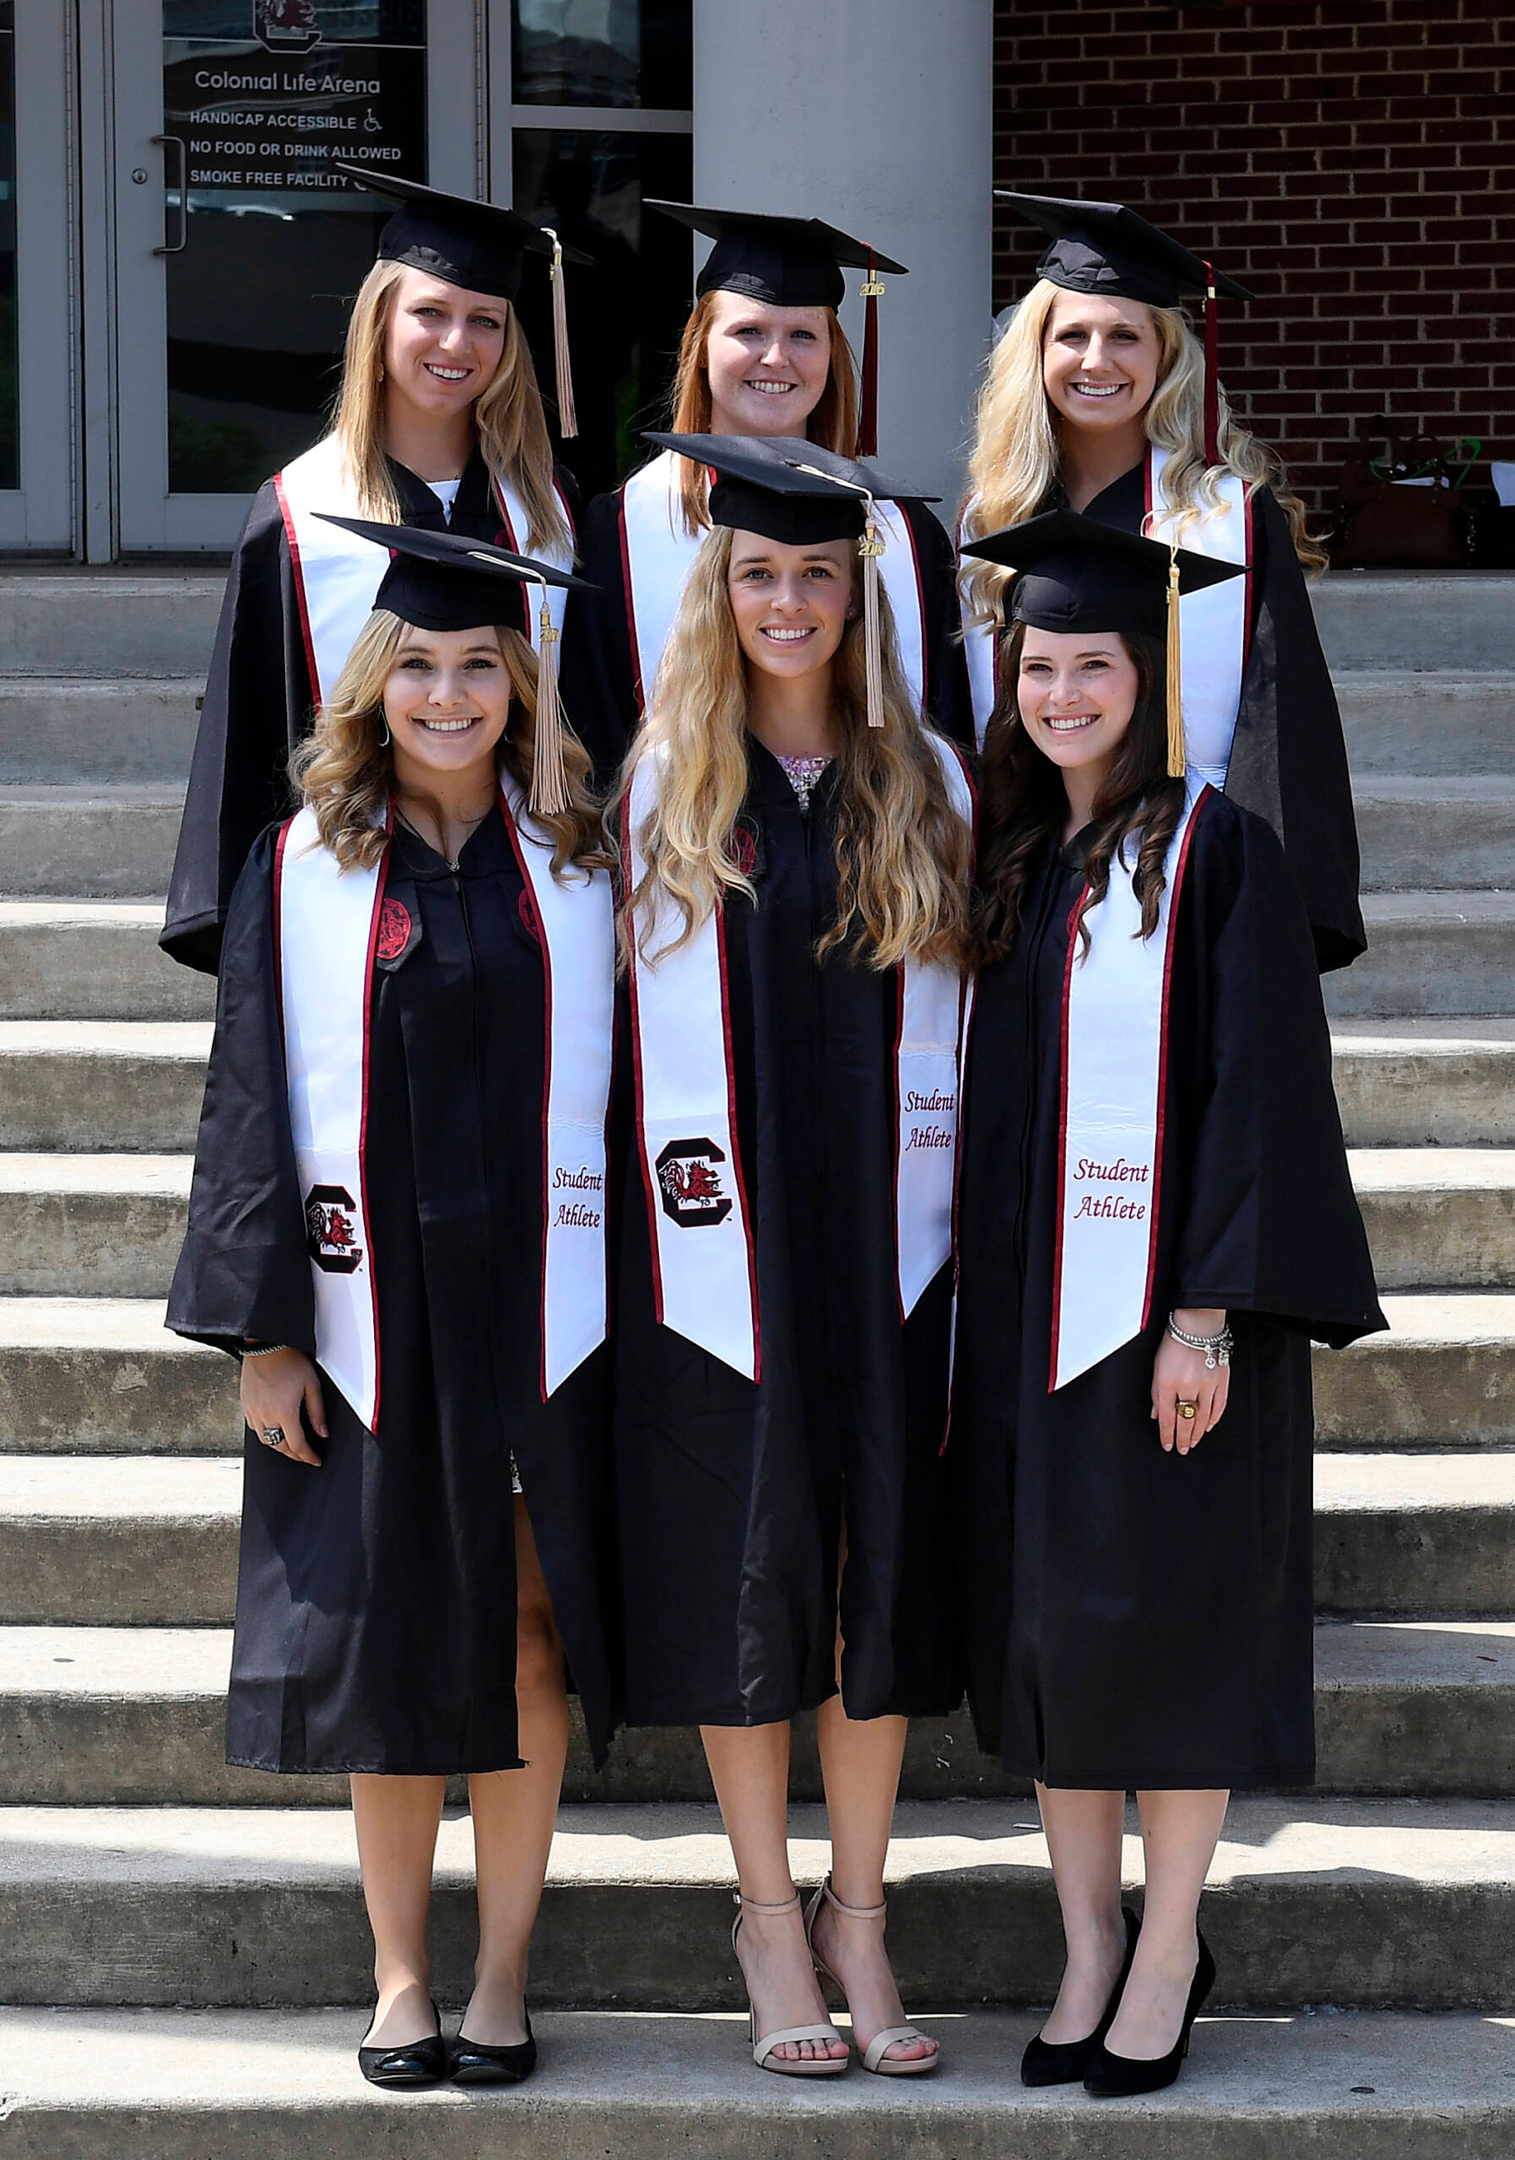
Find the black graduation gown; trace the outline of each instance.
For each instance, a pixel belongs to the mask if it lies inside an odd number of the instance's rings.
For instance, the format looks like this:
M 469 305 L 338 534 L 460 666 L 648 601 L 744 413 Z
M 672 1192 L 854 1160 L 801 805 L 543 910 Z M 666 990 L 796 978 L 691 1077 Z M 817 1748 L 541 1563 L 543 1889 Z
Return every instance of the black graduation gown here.
M 381 1344 L 380 1422 L 372 1435 L 328 1380 L 323 1389 L 330 1431 L 319 1470 L 290 1463 L 247 1434 L 240 1567 L 228 1721 L 229 1761 L 284 1771 L 481 1772 L 516 1766 L 514 1507 L 509 1459 L 517 1462 L 554 1611 L 598 1760 L 614 1723 L 610 1515 L 606 1479 L 608 1352 L 603 1345 L 543 1404 L 539 1398 L 544 992 L 540 950 L 522 912 L 524 885 L 502 818 L 492 815 L 466 843 L 458 873 L 401 828 L 385 893 L 404 901 L 420 931 L 398 963 L 376 965 L 372 1006 L 367 1186 Z M 273 830 L 257 843 L 232 900 L 186 1240 L 169 1300 L 169 1327 L 223 1348 L 250 1336 L 315 1352 L 310 1270 L 289 1123 L 273 968 Z
M 1026 894 L 1017 945 L 979 978 L 967 1072 L 959 1215 L 959 1304 L 949 1461 L 971 1705 L 982 1745 L 1014 1771 L 1056 1786 L 1098 1789 L 1290 1786 L 1313 1776 L 1311 1337 L 1339 1346 L 1383 1326 L 1331 1085 L 1328 1038 L 1304 914 L 1277 840 L 1264 822 L 1213 792 L 1196 814 L 1187 874 L 1174 921 L 1165 1136 L 1152 1321 L 1145 1331 L 1054 1394 L 1048 1392 L 1059 1132 L 1062 1003 L 1071 911 L 1083 886 L 1082 845 L 1047 849 Z M 1153 1357 L 1172 1308 L 1226 1308 L 1235 1334 L 1229 1402 L 1221 1421 L 1189 1457 L 1163 1453 L 1149 1412 Z
M 286 775 L 288 755 L 310 728 L 314 696 L 302 627 L 297 584 L 273 479 L 258 490 L 232 560 L 207 679 L 160 945 L 174 958 L 203 972 L 216 972 L 228 901 L 255 837 L 294 807 Z M 484 460 L 476 449 L 465 469 L 450 521 L 438 496 L 406 466 L 389 461 L 405 524 L 496 540 L 501 537 L 500 518 Z M 578 503 L 571 476 L 559 467 L 556 476 L 575 515 Z
M 1348 966 L 1367 948 L 1359 898 L 1360 860 L 1349 769 L 1339 709 L 1288 520 L 1270 489 L 1261 488 L 1253 498 L 1254 550 L 1250 644 L 1225 791 L 1228 797 L 1265 818 L 1281 839 L 1303 896 L 1321 973 Z M 1131 469 L 1087 504 L 1087 516 L 1139 534 L 1145 518 L 1145 462 Z
M 757 906 L 734 896 L 725 911 L 738 1140 L 756 1250 L 762 1369 L 758 1385 L 655 1319 L 647 1209 L 635 1150 L 626 1165 L 617 1297 L 614 1439 L 623 1582 L 629 1723 L 752 1725 L 786 1719 L 835 1693 L 838 1550 L 845 1507 L 848 1555 L 841 1590 L 844 1700 L 850 1715 L 947 1713 L 962 1696 L 950 1625 L 941 1448 L 946 1402 L 951 1267 L 944 1266 L 902 1326 L 895 1278 L 893 1060 L 899 979 L 833 954 L 818 964 L 813 951 L 836 906 L 831 774 L 819 782 L 806 815 L 779 763 L 753 741 L 745 820 L 755 836 Z
M 597 589 L 592 593 L 576 591 L 568 595 L 561 651 L 563 703 L 603 782 L 615 776 L 640 723 L 628 621 L 626 575 L 622 552 L 620 489 L 595 497 L 584 513 L 579 532 L 581 575 Z M 972 711 L 961 639 L 953 543 L 925 503 L 911 500 L 898 504 L 910 527 L 920 571 L 925 644 L 927 716 L 939 732 L 971 751 L 974 746 Z

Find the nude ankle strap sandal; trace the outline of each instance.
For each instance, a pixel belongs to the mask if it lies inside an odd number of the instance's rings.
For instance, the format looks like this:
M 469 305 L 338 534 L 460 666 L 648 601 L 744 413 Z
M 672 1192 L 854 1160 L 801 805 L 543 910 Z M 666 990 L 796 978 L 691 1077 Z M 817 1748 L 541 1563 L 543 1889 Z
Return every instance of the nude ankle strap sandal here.
M 897 2043 L 931 2044 L 930 2038 L 912 2025 L 906 2024 L 879 2030 L 859 2057 L 865 2071 L 893 2077 L 923 2074 L 936 2070 L 942 2057 L 939 2044 L 931 2054 L 914 2058 L 889 2058 L 887 2048 Z M 823 1902 L 848 1918 L 885 1920 L 887 1901 L 868 1907 L 849 1906 L 835 1896 L 828 1873 L 813 1897 L 806 1914 L 806 1933 L 817 1972 L 846 1994 L 841 1982 L 815 1951 L 813 1937 L 815 1923 Z
M 782 2075 L 817 2077 L 839 2075 L 849 2067 L 850 2053 L 837 2057 L 811 2058 L 776 2058 L 772 2051 L 780 2045 L 808 2041 L 830 2044 L 842 2037 L 830 2021 L 777 2030 L 760 2037 L 756 2029 L 756 2013 L 749 2000 L 749 2034 L 755 2066 Z M 773 1905 L 747 1899 L 739 1892 L 734 1894 L 738 1909 L 730 1936 L 734 1955 L 745 1911 L 776 1917 L 799 1911 L 801 1901 L 797 1891 L 790 1899 Z

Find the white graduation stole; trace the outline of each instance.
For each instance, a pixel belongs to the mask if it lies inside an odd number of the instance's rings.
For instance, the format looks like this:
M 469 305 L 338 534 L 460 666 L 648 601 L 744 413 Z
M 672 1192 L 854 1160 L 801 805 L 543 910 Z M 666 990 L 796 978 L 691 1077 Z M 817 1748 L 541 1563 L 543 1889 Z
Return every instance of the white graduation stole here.
M 328 701 L 351 651 L 372 610 L 379 585 L 391 561 L 389 550 L 324 522 L 315 512 L 354 517 L 364 516 L 335 436 L 328 436 L 286 466 L 274 479 L 292 561 L 316 705 Z M 522 553 L 516 535 L 527 532 L 526 510 L 512 487 L 495 482 L 494 493 L 508 547 Z M 540 586 L 524 586 L 527 619 L 534 650 L 540 645 Z M 564 571 L 573 569 L 572 547 L 544 552 L 540 559 Z M 555 627 L 561 630 L 566 588 L 549 588 L 549 607 Z M 569 511 L 559 489 L 559 501 L 571 532 Z
M 707 532 L 688 533 L 683 516 L 680 454 L 665 450 L 626 480 L 621 490 L 621 535 L 627 614 L 638 707 L 645 713 L 696 551 Z M 880 502 L 875 505 L 875 521 L 886 547 L 879 566 L 893 611 L 901 671 L 923 718 L 926 683 L 926 654 L 922 589 L 914 541 L 907 519 L 897 504 Z
M 1048 1392 L 1061 1388 L 1140 1333 L 1149 1318 L 1156 1243 L 1165 1101 L 1171 930 L 1194 820 L 1211 790 L 1191 773 L 1184 809 L 1168 850 L 1157 926 L 1151 938 L 1140 937 L 1141 910 L 1131 882 L 1141 835 L 1129 835 L 1118 858 L 1112 859 L 1106 896 L 1094 909 L 1086 909 L 1087 888 L 1073 914 L 1063 996 L 1059 1187 Z M 1089 951 L 1080 957 L 1079 921 L 1088 915 Z
M 640 923 L 629 970 L 639 1145 L 648 1208 L 657 1319 L 753 1381 L 762 1378 L 755 1252 L 737 1142 L 724 925 L 720 907 L 676 951 L 659 952 L 659 939 L 676 935 L 678 922 L 664 902 L 647 939 L 655 958 L 642 957 Z M 901 970 L 895 1060 L 895 1210 L 899 1310 L 902 1323 L 951 1253 L 959 1089 L 958 1058 L 965 992 L 956 970 L 910 961 Z M 637 766 L 627 810 L 628 890 L 640 882 L 647 868 L 637 840 L 658 787 L 657 758 L 650 755 Z M 971 824 L 973 795 L 960 761 L 948 744 L 928 734 L 954 807 Z
M 388 852 L 373 869 L 342 872 L 319 838 L 314 811 L 306 806 L 282 829 L 275 867 L 275 939 L 290 1118 L 312 1270 L 318 1362 L 367 1427 L 378 1428 L 382 1357 L 365 1183 L 371 983 L 375 955 L 401 950 L 411 930 L 403 903 L 385 898 Z M 614 964 L 613 900 L 607 872 L 570 871 L 567 885 L 551 876 L 549 843 L 526 814 L 518 786 L 501 781 L 506 823 L 541 928 L 548 1025 L 543 1107 L 544 1229 L 540 1386 L 544 1401 L 604 1338 L 606 1326 L 605 1129 L 610 1084 Z
M 998 649 L 1002 627 L 997 614 L 992 621 L 975 621 L 970 618 L 970 602 L 959 585 L 959 603 L 964 654 L 968 678 L 976 748 L 981 752 L 996 698 Z M 967 528 L 977 498 L 966 505 L 958 527 L 958 553 L 969 539 Z

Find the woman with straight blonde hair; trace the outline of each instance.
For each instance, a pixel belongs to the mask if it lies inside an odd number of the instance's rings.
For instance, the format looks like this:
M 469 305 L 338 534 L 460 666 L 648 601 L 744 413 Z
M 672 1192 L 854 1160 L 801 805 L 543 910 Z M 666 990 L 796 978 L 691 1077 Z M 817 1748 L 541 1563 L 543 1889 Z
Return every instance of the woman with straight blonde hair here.
M 1304 898 L 1322 971 L 1350 965 L 1366 946 L 1358 895 L 1358 845 L 1341 719 L 1310 603 L 1305 572 L 1325 565 L 1276 457 L 1231 413 L 1214 362 L 1217 295 L 1245 301 L 1251 294 L 1123 205 L 1000 193 L 1019 215 L 1051 236 L 1037 275 L 991 358 L 980 402 L 962 537 L 967 541 L 1060 507 L 1244 567 L 1247 578 L 1186 597 L 1182 605 L 1183 693 L 1191 766 L 1200 777 L 1268 820 L 1283 842 Z M 1006 589 L 1014 571 L 975 561 L 962 574 L 964 634 L 978 741 L 993 710 Z M 1184 293 L 1207 293 L 1206 341 L 1202 347 L 1181 306 Z
M 286 1775 L 348 1773 L 375 1960 L 377 2003 L 359 2067 L 380 2085 L 518 2083 L 535 2065 L 523 1990 L 569 1737 L 564 1663 L 574 1676 L 592 1753 L 602 1761 L 618 1708 L 607 1455 L 605 1138 L 613 1036 L 615 931 L 609 868 L 583 750 L 560 726 L 527 635 L 520 579 L 561 586 L 564 573 L 478 539 L 360 521 L 357 536 L 396 554 L 349 659 L 292 763 L 304 807 L 257 841 L 231 901 L 186 1240 L 168 1303 L 169 1327 L 239 1357 L 246 1432 L 243 1518 L 227 1731 L 231 1763 Z M 479 1942 L 472 1992 L 456 2037 L 444 2042 L 431 1994 L 426 1928 L 434 1850 L 448 1776 L 467 1776 L 477 1870 Z
M 904 267 L 821 221 L 653 202 L 647 204 L 716 241 L 696 283 L 697 300 L 683 332 L 671 398 L 673 432 L 803 440 L 844 457 L 871 456 L 876 448 L 877 315 L 882 273 L 901 276 Z M 582 531 L 583 574 L 597 590 L 571 603 L 576 625 L 567 687 L 586 742 L 605 771 L 616 769 L 641 720 L 685 582 L 709 523 L 707 475 L 702 467 L 664 451 L 587 508 Z M 952 548 L 943 527 L 920 498 L 879 504 L 880 566 L 895 617 L 903 676 L 921 715 L 958 741 L 970 741 L 967 678 L 959 642 Z M 860 414 L 852 353 L 839 319 L 846 265 L 863 269 L 868 318 Z
M 255 835 L 288 808 L 286 761 L 338 680 L 386 568 L 385 552 L 318 518 L 322 511 L 454 532 L 525 550 L 561 569 L 572 568 L 575 495 L 567 472 L 555 467 L 531 357 L 513 306 L 527 252 L 552 258 L 553 278 L 562 280 L 562 258 L 585 261 L 517 213 L 340 164 L 332 168 L 352 186 L 379 193 L 394 206 L 350 316 L 339 392 L 329 433 L 259 489 L 233 559 L 208 678 L 161 943 L 177 960 L 214 972 L 229 897 Z M 566 350 L 559 345 L 559 400 L 571 433 Z M 565 595 L 556 589 L 545 612 L 560 629 Z M 534 613 L 529 632 L 539 646 L 542 624 Z
M 939 1456 L 947 1399 L 958 1044 L 971 851 L 971 795 L 959 751 L 921 726 L 898 665 L 891 605 L 874 572 L 880 476 L 859 463 L 793 468 L 789 444 L 666 434 L 652 440 L 715 468 L 709 514 L 622 787 L 624 1013 L 637 1104 L 618 1259 L 614 1448 L 629 1722 L 699 1726 L 741 1883 L 734 1949 L 750 1990 L 753 2060 L 786 2076 L 840 2073 L 849 2047 L 827 2020 L 817 1970 L 842 1989 L 864 2068 L 891 2077 L 934 2069 L 938 2044 L 906 2024 L 884 1947 L 883 1871 L 909 1715 L 949 1712 L 962 1692 L 953 1647 Z M 785 1846 L 791 1722 L 813 1710 L 833 1842 L 831 1871 L 803 1918 Z

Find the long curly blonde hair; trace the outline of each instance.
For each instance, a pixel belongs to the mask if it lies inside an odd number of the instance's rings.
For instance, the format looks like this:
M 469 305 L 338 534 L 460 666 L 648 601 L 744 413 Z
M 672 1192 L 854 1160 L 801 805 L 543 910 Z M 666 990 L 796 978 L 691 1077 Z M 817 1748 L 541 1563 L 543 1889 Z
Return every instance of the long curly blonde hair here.
M 312 733 L 290 753 L 289 770 L 296 792 L 314 810 L 321 839 L 343 870 L 375 867 L 388 842 L 386 812 L 396 786 L 394 752 L 384 722 L 383 697 L 393 664 L 410 626 L 387 610 L 375 609 L 357 638 L 330 699 L 318 710 Z M 591 759 L 565 723 L 563 731 L 564 763 L 569 785 L 569 809 L 535 818 L 553 837 L 552 872 L 560 877 L 567 866 L 614 868 L 614 859 L 606 847 L 599 808 L 588 787 Z M 527 639 L 512 627 L 494 626 L 513 692 L 509 720 L 496 749 L 496 764 L 528 792 L 534 753 L 538 661 Z
M 671 399 L 670 432 L 703 434 L 710 431 L 712 402 L 706 358 L 709 335 L 716 314 L 718 295 L 714 290 L 699 297 L 682 334 Z M 807 421 L 806 438 L 842 455 L 854 455 L 857 426 L 855 360 L 837 312 L 827 307 L 824 311 L 830 336 L 830 361 L 826 385 Z M 686 531 L 692 536 L 709 528 L 707 468 L 685 458 L 681 478 L 681 502 Z
M 1037 514 L 1060 475 L 1060 424 L 1043 385 L 1043 358 L 1049 321 L 1064 288 L 1042 278 L 1028 292 L 990 358 L 978 405 L 964 537 L 1001 530 Z M 1243 480 L 1249 494 L 1265 485 L 1271 487 L 1288 520 L 1297 555 L 1309 569 L 1324 568 L 1327 558 L 1306 531 L 1304 504 L 1289 491 L 1281 459 L 1234 417 L 1222 387 L 1219 392 L 1219 466 L 1208 468 L 1204 452 L 1204 352 L 1183 308 L 1146 307 L 1158 341 L 1157 386 L 1141 418 L 1147 440 L 1170 453 L 1164 476 L 1164 492 L 1182 517 L 1197 518 L 1220 504 L 1219 481 L 1228 472 Z M 978 563 L 964 568 L 963 588 L 975 622 L 997 621 L 1001 596 L 1013 573 L 1001 566 Z
M 659 775 L 653 807 L 635 836 L 647 869 L 626 898 L 622 954 L 633 936 L 648 961 L 683 945 L 732 891 L 756 899 L 755 887 L 734 853 L 734 833 L 748 790 L 748 665 L 738 640 L 727 589 L 733 533 L 715 527 L 697 550 L 658 674 L 647 721 L 628 756 L 616 802 L 628 818 L 630 789 L 642 759 L 654 759 Z M 817 945 L 819 955 L 853 939 L 870 967 L 883 971 L 915 957 L 960 966 L 967 949 L 972 833 L 949 799 L 938 753 L 926 740 L 901 672 L 887 593 L 881 593 L 885 726 L 868 727 L 862 616 L 848 624 L 832 668 L 833 706 L 840 737 L 836 841 L 839 873 L 836 918 Z M 665 901 L 680 921 L 676 935 L 665 918 Z
M 514 306 L 506 306 L 503 351 L 494 375 L 473 406 L 476 440 L 492 478 L 514 486 L 527 512 L 527 532 L 520 545 L 535 555 L 571 552 L 572 538 L 553 484 L 553 456 L 533 364 Z M 408 273 L 406 264 L 379 260 L 369 271 L 354 303 L 345 342 L 342 377 L 329 431 L 339 442 L 344 464 L 354 480 L 362 516 L 389 522 L 400 521 L 401 510 L 384 448 L 383 353 L 394 296 Z

